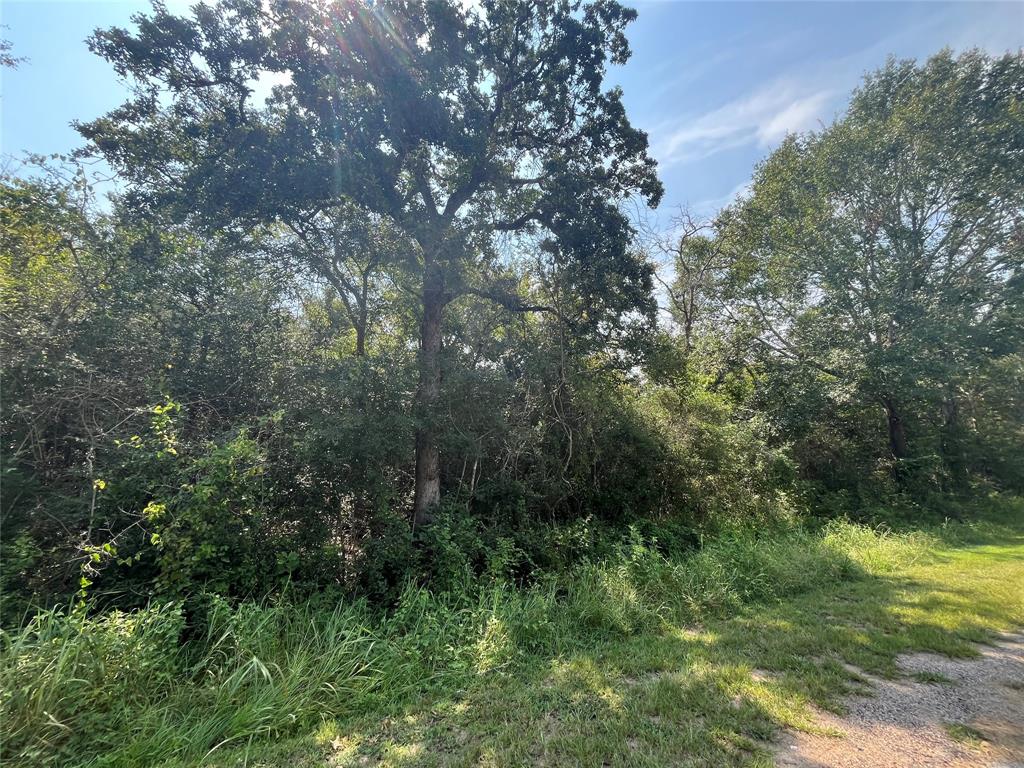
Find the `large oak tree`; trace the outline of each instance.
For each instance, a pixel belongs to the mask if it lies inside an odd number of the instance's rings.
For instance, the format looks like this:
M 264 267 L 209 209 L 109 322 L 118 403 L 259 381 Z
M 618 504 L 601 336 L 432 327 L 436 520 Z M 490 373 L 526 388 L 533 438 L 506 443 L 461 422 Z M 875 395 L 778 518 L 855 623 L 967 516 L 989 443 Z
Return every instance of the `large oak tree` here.
M 150 15 L 137 15 L 135 32 L 117 28 L 97 32 L 89 43 L 135 88 L 131 101 L 79 129 L 129 183 L 135 204 L 173 210 L 216 228 L 276 222 L 295 233 L 312 231 L 317 220 L 344 210 L 362 222 L 385 221 L 406 247 L 389 256 L 405 274 L 415 275 L 421 328 L 414 520 L 426 524 L 441 492 L 436 410 L 440 389 L 443 312 L 447 304 L 466 292 L 489 298 L 516 312 L 539 306 L 487 277 L 502 272 L 497 238 L 511 234 L 538 250 L 580 300 L 577 323 L 605 331 L 649 298 L 651 269 L 629 249 L 631 227 L 617 206 L 632 195 L 656 205 L 662 193 L 644 134 L 630 126 L 618 90 L 603 86 L 607 64 L 622 64 L 630 54 L 624 30 L 637 13 L 612 0 L 486 0 L 473 8 L 450 0 L 224 0 L 216 5 L 198 4 L 188 18 L 172 15 L 158 2 Z M 274 76 L 284 81 L 263 104 L 252 96 L 256 81 Z M 320 257 L 337 273 L 338 261 L 330 250 Z

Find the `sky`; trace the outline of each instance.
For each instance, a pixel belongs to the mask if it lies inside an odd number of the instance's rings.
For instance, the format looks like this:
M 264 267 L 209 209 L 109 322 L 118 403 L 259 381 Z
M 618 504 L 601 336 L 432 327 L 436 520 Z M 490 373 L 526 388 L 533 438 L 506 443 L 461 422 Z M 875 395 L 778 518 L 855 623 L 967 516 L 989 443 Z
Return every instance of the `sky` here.
M 884 64 L 888 56 L 922 59 L 947 46 L 957 50 L 978 47 L 995 54 L 1024 47 L 1024 2 L 993 3 L 981 2 L 684 2 L 680 0 L 634 1 L 640 17 L 628 30 L 633 56 L 626 66 L 611 68 L 609 82 L 623 86 L 627 110 L 633 123 L 648 133 L 667 193 L 659 216 L 683 207 L 698 215 L 710 215 L 743 191 L 756 164 L 790 132 L 811 130 L 834 121 L 864 74 Z M 84 41 L 95 27 L 129 26 L 132 14 L 150 7 L 145 0 L 0 0 L 0 36 L 12 42 L 14 55 L 28 58 L 15 70 L 0 70 L 0 151 L 6 155 L 66 153 L 82 144 L 70 122 L 93 119 L 121 103 L 126 92 L 107 63 L 89 52 Z M 188 0 L 169 0 L 171 8 L 185 10 Z

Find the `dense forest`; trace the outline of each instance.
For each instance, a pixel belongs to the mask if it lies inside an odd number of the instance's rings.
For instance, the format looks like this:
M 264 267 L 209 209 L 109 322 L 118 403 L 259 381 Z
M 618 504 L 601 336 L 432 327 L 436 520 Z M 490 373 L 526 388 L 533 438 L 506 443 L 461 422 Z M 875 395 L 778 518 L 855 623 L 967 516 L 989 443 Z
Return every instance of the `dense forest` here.
M 940 52 L 925 62 L 892 60 L 866 76 L 835 123 L 785 140 L 756 167 L 749 190 L 712 218 L 654 215 L 663 193 L 646 135 L 632 125 L 606 71 L 631 56 L 625 30 L 637 12 L 614 2 L 320 2 L 226 0 L 179 17 L 158 4 L 131 29 L 100 29 L 87 42 L 132 88 L 129 100 L 101 118 L 83 114 L 77 155 L 10 163 L 0 185 L 0 274 L 2 278 L 2 615 L 6 652 L 27 657 L 69 628 L 173 614 L 161 644 L 210 642 L 223 615 L 253 610 L 328 612 L 343 604 L 369 618 L 403 615 L 410 595 L 471 595 L 494 583 L 518 591 L 614 554 L 626 542 L 669 556 L 801 521 L 970 518 L 976 499 L 1024 491 L 1024 55 Z M 8 733 L 13 755 L 83 760 L 89 735 L 15 725 Z M 139 675 L 176 676 L 136 647 Z M 254 82 L 270 73 L 284 74 L 265 101 L 253 97 Z M 115 178 L 96 185 L 98 160 Z M 210 732 L 198 756 L 224 736 Z

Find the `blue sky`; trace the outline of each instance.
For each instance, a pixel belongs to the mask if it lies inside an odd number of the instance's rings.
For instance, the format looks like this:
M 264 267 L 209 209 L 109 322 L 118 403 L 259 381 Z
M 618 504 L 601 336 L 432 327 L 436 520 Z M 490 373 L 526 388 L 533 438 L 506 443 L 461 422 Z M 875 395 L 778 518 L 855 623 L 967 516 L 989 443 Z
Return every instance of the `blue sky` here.
M 856 2 L 712 2 L 699 3 L 662 1 L 636 3 L 640 19 L 629 29 L 634 56 L 626 66 L 612 71 L 610 79 L 621 84 L 632 121 L 648 132 L 666 189 L 665 212 L 684 204 L 696 213 L 709 214 L 730 200 L 749 180 L 752 167 L 790 131 L 808 130 L 833 120 L 864 73 L 883 64 L 887 56 L 924 58 L 947 45 L 957 50 L 977 46 L 996 54 L 1024 47 L 1024 3 Z M 0 151 L 7 154 L 68 152 L 81 142 L 69 124 L 74 119 L 90 120 L 120 103 L 124 92 L 107 63 L 89 53 L 83 41 L 95 26 L 128 25 L 131 14 L 149 7 L 145 0 L 1 0 L 2 36 L 13 42 L 15 54 L 30 59 L 14 71 L 3 71 L 0 83 Z M 189 3 L 171 1 L 172 8 L 185 8 Z

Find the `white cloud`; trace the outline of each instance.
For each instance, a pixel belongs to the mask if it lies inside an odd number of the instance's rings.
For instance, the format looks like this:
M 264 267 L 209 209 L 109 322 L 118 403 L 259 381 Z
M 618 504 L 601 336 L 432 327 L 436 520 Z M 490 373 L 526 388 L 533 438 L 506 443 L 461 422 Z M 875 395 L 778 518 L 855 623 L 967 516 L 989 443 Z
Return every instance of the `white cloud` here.
M 657 136 L 663 131 L 656 129 L 653 150 L 663 167 L 698 160 L 728 149 L 753 143 L 762 146 L 768 146 L 782 139 L 787 133 L 803 131 L 815 127 L 828 117 L 827 110 L 835 92 L 831 89 L 801 86 L 791 81 L 781 80 L 761 87 L 750 93 L 702 115 L 675 121 L 675 127 L 663 126 L 667 131 L 665 136 Z
M 901 23 L 878 24 L 873 34 L 866 28 L 858 45 L 817 46 L 814 27 L 793 27 L 788 35 L 748 38 L 742 30 L 722 47 L 722 59 L 709 68 L 696 68 L 701 86 L 686 93 L 669 81 L 658 92 L 661 122 L 647 125 L 653 153 L 677 197 L 690 200 L 689 207 L 695 214 L 709 216 L 742 194 L 749 175 L 746 163 L 757 154 L 768 154 L 789 131 L 803 131 L 829 124 L 845 107 L 851 90 L 859 84 L 864 74 L 883 65 L 888 55 L 922 61 L 946 45 L 957 53 L 975 46 L 993 55 L 1024 48 L 1024 3 L 926 3 L 902 5 Z M 743 89 L 719 96 L 724 102 L 692 102 L 731 86 Z M 741 146 L 744 156 L 701 160 Z M 882 19 L 882 4 L 865 6 L 859 13 L 876 14 Z M 719 196 L 713 194 L 736 184 L 732 192 Z M 679 108 L 690 103 L 688 112 Z
M 757 136 L 762 145 L 772 144 L 782 139 L 790 133 L 804 131 L 824 121 L 827 103 L 832 95 L 832 91 L 824 90 L 796 98 L 766 122 L 758 125 Z

